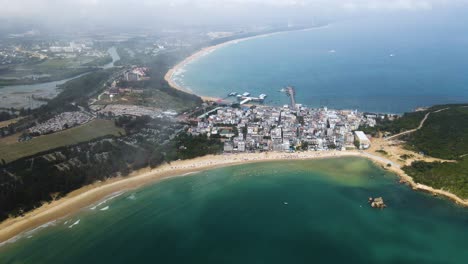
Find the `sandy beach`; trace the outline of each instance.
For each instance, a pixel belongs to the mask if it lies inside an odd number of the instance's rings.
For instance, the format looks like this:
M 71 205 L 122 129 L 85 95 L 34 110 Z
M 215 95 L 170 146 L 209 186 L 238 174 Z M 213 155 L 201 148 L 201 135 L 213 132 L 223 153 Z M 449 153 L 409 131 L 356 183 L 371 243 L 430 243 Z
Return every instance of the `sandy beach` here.
M 220 44 L 207 47 L 202 49 L 188 57 L 181 62 L 176 65 L 167 72 L 165 76 L 165 79 L 172 88 L 183 91 L 189 93 L 194 94 L 194 92 L 178 84 L 174 81 L 173 77 L 179 72 L 188 64 L 204 56 L 209 54 L 219 48 L 249 40 L 259 38 L 266 37 L 279 34 L 290 32 L 299 31 L 307 31 L 325 27 L 327 26 L 321 27 L 315 27 L 295 30 L 287 31 L 281 31 L 270 33 L 257 35 L 255 36 L 237 39 L 225 42 Z M 201 95 L 196 94 L 199 96 L 205 101 L 218 101 L 221 99 L 219 98 Z
M 375 147 L 367 151 L 313 151 L 293 153 L 273 152 L 212 155 L 181 161 L 175 161 L 170 164 L 166 164 L 154 169 L 145 169 L 134 172 L 129 176 L 110 179 L 104 182 L 98 182 L 84 187 L 70 193 L 64 198 L 46 204 L 20 217 L 8 219 L 0 223 L 0 244 L 6 241 L 12 241 L 18 235 L 55 220 L 71 215 L 116 193 L 131 190 L 169 178 L 183 176 L 190 173 L 222 167 L 248 163 L 260 162 L 294 160 L 304 160 L 326 158 L 351 157 L 360 157 L 370 159 L 381 167 L 398 175 L 401 179 L 401 183 L 407 184 L 414 189 L 445 197 L 463 206 L 468 206 L 468 201 L 461 198 L 447 191 L 435 189 L 431 187 L 417 183 L 400 168 L 404 165 L 397 160 L 397 154 L 391 157 L 386 157 L 376 152 L 385 146 L 387 150 L 391 150 L 390 145 L 384 145 L 383 141 L 375 141 Z M 221 44 L 205 48 L 187 58 L 168 71 L 165 77 L 170 86 L 188 93 L 194 93 L 178 85 L 173 79 L 174 74 L 178 72 L 187 64 L 221 47 L 256 38 L 279 34 L 285 32 L 276 32 L 267 34 L 229 41 Z M 202 96 L 203 100 L 215 101 L 219 98 Z M 311 30 L 315 28 L 301 30 Z
M 50 222 L 54 220 L 62 218 L 77 212 L 86 207 L 98 202 L 115 193 L 135 189 L 165 179 L 187 175 L 192 172 L 196 172 L 221 167 L 248 163 L 274 161 L 319 159 L 324 158 L 353 157 L 361 157 L 370 159 L 385 168 L 395 173 L 400 176 L 402 180 L 416 190 L 420 190 L 439 195 L 444 196 L 463 206 L 468 206 L 468 200 L 464 200 L 451 193 L 441 190 L 437 190 L 427 186 L 415 183 L 412 178 L 404 173 L 400 166 L 387 159 L 368 152 L 354 151 L 330 151 L 322 152 L 308 151 L 310 152 L 286 153 L 273 152 L 261 153 L 229 154 L 219 155 L 213 155 L 197 158 L 191 160 L 175 161 L 170 164 L 166 164 L 152 170 L 146 169 L 135 172 L 128 177 L 111 179 L 105 182 L 101 182 L 81 188 L 69 194 L 65 197 L 49 204 L 45 204 L 39 208 L 27 213 L 22 217 L 12 218 L 5 221 L 0 224 L 0 243 L 10 240 L 14 240 L 15 236 Z M 389 163 L 393 166 L 387 167 Z

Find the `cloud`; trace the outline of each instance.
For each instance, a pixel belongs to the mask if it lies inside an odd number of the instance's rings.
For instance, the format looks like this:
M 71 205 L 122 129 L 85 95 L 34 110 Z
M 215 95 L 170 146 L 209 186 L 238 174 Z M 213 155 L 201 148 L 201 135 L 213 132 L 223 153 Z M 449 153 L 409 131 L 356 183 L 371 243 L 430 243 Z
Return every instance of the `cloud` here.
M 396 0 L 392 1 L 370 0 L 365 1 L 347 1 L 342 5 L 342 9 L 354 11 L 359 10 L 416 10 L 427 10 L 432 9 L 434 5 L 440 5 L 441 1 L 412 0 Z
M 89 23 L 93 21 L 109 21 L 113 23 L 125 23 L 125 20 L 144 21 L 181 21 L 187 24 L 194 23 L 200 23 L 210 20 L 214 23 L 220 21 L 251 19 L 287 17 L 306 17 L 331 15 L 335 16 L 362 13 L 416 11 L 431 10 L 459 5 L 468 3 L 468 0 L 0 0 L 0 18 L 32 18 L 58 24 L 67 21 L 81 21 Z

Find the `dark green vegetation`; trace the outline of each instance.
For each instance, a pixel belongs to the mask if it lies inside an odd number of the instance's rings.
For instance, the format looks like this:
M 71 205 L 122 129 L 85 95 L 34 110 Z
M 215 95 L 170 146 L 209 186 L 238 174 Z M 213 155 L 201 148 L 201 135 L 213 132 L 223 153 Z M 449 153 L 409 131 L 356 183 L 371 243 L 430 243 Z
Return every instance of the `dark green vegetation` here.
M 0 122 L 6 121 L 12 119 L 13 119 L 17 117 L 17 115 L 11 113 L 6 111 L 0 111 Z
M 71 191 L 96 181 L 121 175 L 128 175 L 131 171 L 149 166 L 155 167 L 164 162 L 220 152 L 220 141 L 209 140 L 205 137 L 193 138 L 186 136 L 175 136 L 183 132 L 183 125 L 170 120 L 153 120 L 147 116 L 140 118 L 119 118 L 115 122 L 122 130 L 115 127 L 112 121 L 100 121 L 106 127 L 93 127 L 89 129 L 85 126 L 37 138 L 30 141 L 9 146 L 0 146 L 2 152 L 11 156 L 0 159 L 0 220 L 13 216 L 18 216 L 46 202 L 65 195 Z M 106 83 L 118 71 L 114 70 L 101 70 L 68 82 L 61 87 L 63 91 L 46 105 L 31 111 L 31 115 L 10 126 L 4 128 L 9 134 L 20 132 L 38 122 L 44 121 L 61 112 L 77 110 L 81 107 L 87 108 L 88 99 L 100 92 Z M 201 101 L 198 97 L 174 90 L 169 87 L 160 74 L 161 79 L 152 79 L 155 89 L 165 93 L 169 104 L 172 97 L 185 102 L 187 109 Z M 175 147 L 190 144 L 197 145 L 196 151 L 188 151 Z
M 134 104 L 165 109 L 171 109 L 180 112 L 184 112 L 201 104 L 202 100 L 198 96 L 190 94 L 171 88 L 165 80 L 153 81 L 153 78 L 165 78 L 152 71 L 150 75 L 152 79 L 146 81 L 130 82 L 120 82 L 118 86 L 125 87 L 132 87 L 136 89 L 142 89 L 144 93 L 138 94 L 124 95 L 125 100 L 120 100 L 119 95 L 112 100 L 117 104 Z
M 113 75 L 117 74 L 118 71 L 115 69 L 110 69 L 106 70 L 102 70 L 88 74 L 79 78 L 70 81 L 60 86 L 60 88 L 62 91 L 59 95 L 50 101 L 47 105 L 43 106 L 38 110 L 39 112 L 44 111 L 51 109 L 55 110 L 63 108 L 67 108 L 71 103 L 85 107 L 87 107 L 89 98 L 94 96 L 104 89 L 104 86 Z
M 411 176 L 419 183 L 425 184 L 437 188 L 447 190 L 464 198 L 468 198 L 468 154 L 468 121 L 468 105 L 439 105 L 420 112 L 408 113 L 393 122 L 384 120 L 378 124 L 374 131 L 397 133 L 418 127 L 421 120 L 428 112 L 432 112 L 429 116 L 421 129 L 400 138 L 405 141 L 406 147 L 417 152 L 422 152 L 427 155 L 438 158 L 450 160 L 454 160 L 456 162 L 439 162 L 431 163 L 420 161 L 413 162 L 411 166 L 407 166 L 403 168 L 407 174 Z M 402 156 L 403 161 L 411 156 Z
M 156 56 L 151 56 L 139 54 L 135 54 L 132 58 L 125 49 L 120 46 L 118 49 L 121 60 L 117 62 L 121 65 L 141 65 L 150 69 L 149 75 L 150 79 L 146 81 L 124 83 L 126 82 L 121 83 L 122 86 L 128 86 L 139 89 L 144 89 L 144 94 L 138 96 L 138 104 L 165 109 L 173 109 L 180 112 L 187 110 L 202 103 L 201 98 L 195 95 L 183 92 L 172 88 L 164 78 L 167 72 L 176 64 L 192 53 L 198 50 L 198 47 L 188 47 L 171 51 L 162 52 Z M 129 47 L 133 47 L 139 44 L 134 40 L 128 42 L 119 44 L 122 46 Z
M 71 191 L 91 183 L 112 177 L 128 175 L 131 171 L 150 166 L 155 167 L 164 162 L 209 154 L 218 153 L 222 144 L 216 140 L 209 140 L 205 137 L 192 138 L 184 135 L 184 125 L 172 120 L 154 120 L 148 117 L 134 118 L 123 117 L 115 120 L 101 120 L 98 127 L 88 125 L 33 139 L 29 141 L 10 145 L 0 145 L 1 152 L 9 155 L 0 158 L 0 220 L 13 216 L 18 216 L 47 202 L 65 195 Z M 61 86 L 62 92 L 56 97 L 40 108 L 24 112 L 30 114 L 16 123 L 2 128 L 2 136 L 21 133 L 38 122 L 42 122 L 61 112 L 88 109 L 89 99 L 95 97 L 122 72 L 118 69 L 109 69 L 94 72 L 68 82 Z M 174 58 L 162 56 L 161 60 L 155 58 L 147 64 L 151 69 L 150 80 L 133 84 L 142 86 L 146 94 L 154 94 L 162 99 L 154 105 L 163 109 L 172 108 L 173 103 L 181 109 L 188 109 L 201 103 L 201 99 L 196 96 L 172 89 L 164 79 L 165 72 L 178 61 Z M 190 145 L 197 146 L 193 152 L 177 146 Z
M 208 138 L 207 135 L 203 135 L 193 136 L 189 134 L 180 134 L 175 138 L 174 143 L 172 150 L 177 150 L 174 152 L 170 153 L 170 158 L 175 159 L 189 159 L 209 154 L 217 154 L 222 152 L 223 146 L 219 139 L 212 138 Z
M 377 121 L 377 126 L 373 127 L 362 126 L 358 129 L 363 131 L 367 134 L 377 135 L 380 132 L 386 132 L 392 134 L 397 134 L 409 130 L 414 129 L 418 127 L 420 123 L 428 112 L 432 112 L 447 108 L 456 107 L 460 106 L 461 107 L 466 106 L 462 104 L 452 105 L 436 105 L 422 111 L 411 112 L 405 113 L 401 116 L 395 115 L 390 114 L 384 115 L 384 119 L 378 118 Z
M 415 181 L 432 187 L 449 191 L 465 199 L 468 199 L 468 157 L 466 157 L 453 162 L 434 162 L 432 163 L 420 161 L 416 161 L 411 164 L 411 166 L 407 166 L 403 168 L 406 173 L 414 178 Z
M 410 159 L 408 158 L 412 158 L 415 156 L 412 154 L 404 154 L 400 156 L 400 159 L 405 160 Z
M 384 150 L 377 150 L 375 151 L 384 155 L 388 155 L 388 152 Z
M 71 191 L 96 181 L 118 176 L 125 176 L 135 170 L 146 167 L 155 167 L 163 163 L 181 159 L 188 159 L 209 154 L 216 154 L 221 152 L 223 145 L 219 139 L 208 138 L 206 135 L 192 136 L 185 133 L 185 125 L 174 119 L 152 119 L 148 117 L 130 118 L 126 116 L 105 121 L 106 129 L 97 128 L 76 134 L 82 127 L 38 138 L 15 146 L 13 153 L 16 157 L 4 157 L 0 162 L 0 220 L 10 216 L 18 216 L 42 204 L 65 195 Z M 121 43 L 118 49 L 121 57 L 120 64 L 126 70 L 131 64 L 150 68 L 149 80 L 127 83 L 132 88 L 145 90 L 139 104 L 166 109 L 174 109 L 180 112 L 186 110 L 191 112 L 203 102 L 198 96 L 172 89 L 164 78 L 168 70 L 189 55 L 203 47 L 214 43 L 198 43 L 193 45 L 160 52 L 157 56 L 127 53 L 124 45 L 130 46 L 135 43 Z M 56 97 L 40 108 L 32 110 L 23 110 L 24 116 L 21 120 L 2 129 L 2 136 L 16 136 L 35 124 L 49 119 L 59 113 L 66 111 L 88 110 L 88 101 L 95 97 L 122 73 L 121 69 L 114 68 L 106 70 L 99 70 L 70 81 L 61 86 L 62 92 Z M 115 125 L 106 126 L 113 121 Z M 54 141 L 52 145 L 48 140 Z
M 150 166 L 155 167 L 165 162 L 205 155 L 219 153 L 222 145 L 218 140 L 211 140 L 203 136 L 193 137 L 184 134 L 184 126 L 171 120 L 163 119 L 152 119 L 148 117 L 134 118 L 123 117 L 116 120 L 115 124 L 125 130 L 126 134 L 119 137 L 107 136 L 95 139 L 91 141 L 70 146 L 55 148 L 29 157 L 21 158 L 6 164 L 4 160 L 0 166 L 0 220 L 13 216 L 21 215 L 25 212 L 39 206 L 44 203 L 65 195 L 69 192 L 96 181 L 118 176 L 126 176 L 132 171 Z M 187 146 L 194 149 L 186 149 L 181 146 Z
M 0 263 L 20 263 L 24 264 L 53 263 L 81 264 L 86 263 L 128 263 L 213 264 L 228 263 L 257 264 L 261 263 L 274 264 L 316 263 L 335 264 L 415 264 L 459 264 L 468 263 L 466 251 L 466 235 L 468 210 L 453 205 L 447 201 L 415 192 L 403 185 L 395 184 L 396 176 L 383 170 L 368 160 L 360 158 L 338 158 L 334 159 L 275 161 L 237 165 L 198 172 L 186 177 L 176 177 L 124 193 L 103 204 L 95 204 L 77 213 L 56 221 L 55 225 L 36 232 L 29 238 L 24 237 L 13 243 L 0 247 Z M 367 201 L 370 195 L 383 197 L 388 207 L 382 211 L 371 208 Z M 70 228 L 79 219 L 79 224 Z
M 83 74 L 89 72 L 95 71 L 98 69 L 95 67 L 83 67 L 85 68 L 80 68 L 72 69 L 65 71 L 61 72 L 57 72 L 53 75 L 44 77 L 36 78 L 14 79 L 1 79 L 0 77 L 0 89 L 2 86 L 17 85 L 25 85 L 50 82 L 66 79 L 72 78 L 81 74 Z
M 95 71 L 99 69 L 99 67 L 111 62 L 112 62 L 112 58 L 109 55 L 101 57 L 91 57 L 79 56 L 76 58 L 59 58 L 45 59 L 38 61 L 34 61 L 23 64 L 16 64 L 12 66 L 4 66 L 0 67 L 0 86 L 33 84 L 56 81 L 71 78 L 87 72 Z M 1 79 L 3 77 L 11 77 L 9 78 Z
M 89 66 L 94 67 L 103 66 L 107 64 L 112 62 L 113 60 L 111 56 L 110 55 L 106 55 L 106 56 L 101 57 L 94 59 L 94 60 L 84 64 L 84 66 Z
M 359 130 L 363 131 L 367 134 L 377 135 L 380 132 L 388 132 L 392 134 L 397 134 L 418 127 L 421 121 L 424 117 L 427 112 L 425 111 L 414 112 L 404 113 L 403 116 L 399 117 L 396 115 L 385 115 L 384 119 L 377 118 L 377 125 L 374 127 L 366 127 L 360 126 Z
M 446 110 L 444 110 L 437 113 L 431 113 L 422 128 L 415 132 L 410 134 L 404 138 L 408 145 L 409 146 L 417 151 L 421 151 L 430 156 L 445 159 L 458 159 L 460 156 L 468 153 L 468 106 L 451 106 Z
M 88 99 L 101 91 L 108 80 L 117 71 L 113 69 L 103 70 L 91 73 L 70 81 L 60 86 L 62 92 L 56 97 L 48 101 L 47 104 L 33 110 L 28 109 L 28 110 L 21 109 L 19 112 L 20 116 L 25 116 L 20 121 L 5 127 L 0 127 L 0 137 L 8 136 L 15 133 L 19 133 L 23 132 L 28 128 L 33 126 L 37 123 L 43 122 L 62 112 L 69 111 L 79 111 L 79 107 L 88 108 Z
M 438 109 L 449 108 L 447 109 L 430 115 L 421 129 L 405 137 L 408 147 L 417 151 L 421 151 L 428 155 L 439 158 L 455 160 L 457 162 L 439 162 L 431 163 L 419 161 L 413 162 L 411 166 L 404 167 L 404 170 L 418 182 L 437 188 L 447 190 L 464 198 L 468 198 L 468 154 L 468 123 L 468 107 L 463 105 L 455 105 L 453 106 L 445 106 Z

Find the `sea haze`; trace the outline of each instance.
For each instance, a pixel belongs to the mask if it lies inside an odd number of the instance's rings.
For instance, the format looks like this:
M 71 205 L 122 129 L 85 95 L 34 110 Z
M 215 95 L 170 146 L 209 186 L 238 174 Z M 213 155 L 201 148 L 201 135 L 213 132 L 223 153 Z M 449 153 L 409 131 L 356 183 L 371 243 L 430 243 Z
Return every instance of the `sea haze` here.
M 436 104 L 464 102 L 468 102 L 468 18 L 457 13 L 440 13 L 428 12 L 423 15 L 411 15 L 411 17 L 400 17 L 396 20 L 388 17 L 380 18 L 375 17 L 334 23 L 328 26 L 307 31 L 285 33 L 251 40 L 223 47 L 187 65 L 174 79 L 180 84 L 201 95 L 224 97 L 230 92 L 251 92 L 253 96 L 263 93 L 269 94 L 266 103 L 280 105 L 288 102 L 287 96 L 278 92 L 283 86 L 290 85 L 296 86 L 298 102 L 314 107 L 323 106 L 371 111 L 398 113 L 412 110 L 417 107 Z

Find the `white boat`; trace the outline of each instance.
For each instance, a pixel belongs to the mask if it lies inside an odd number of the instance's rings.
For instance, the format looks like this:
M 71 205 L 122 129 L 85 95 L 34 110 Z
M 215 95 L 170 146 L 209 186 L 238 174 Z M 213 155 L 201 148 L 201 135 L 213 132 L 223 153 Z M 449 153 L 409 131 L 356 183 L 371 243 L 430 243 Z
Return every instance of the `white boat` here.
M 245 97 L 246 97 L 250 95 L 250 93 L 248 92 L 246 92 L 241 95 Z

